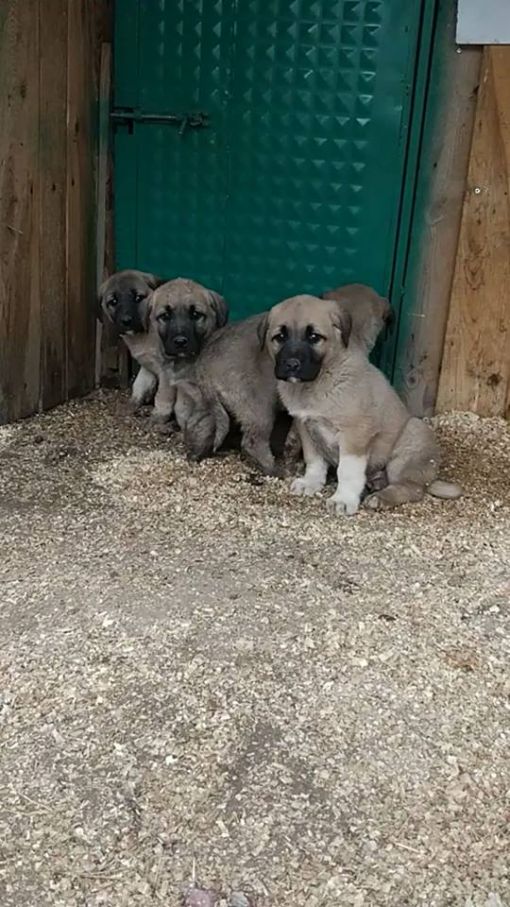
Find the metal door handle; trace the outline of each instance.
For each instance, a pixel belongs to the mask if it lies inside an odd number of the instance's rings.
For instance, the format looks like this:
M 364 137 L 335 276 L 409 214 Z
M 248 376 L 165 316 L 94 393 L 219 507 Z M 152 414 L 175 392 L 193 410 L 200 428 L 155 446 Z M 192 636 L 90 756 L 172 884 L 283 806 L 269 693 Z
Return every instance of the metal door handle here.
M 203 112 L 192 112 L 181 114 L 147 113 L 127 108 L 115 109 L 110 112 L 110 118 L 115 125 L 127 126 L 130 133 L 133 133 L 133 123 L 154 123 L 174 125 L 179 125 L 179 135 L 183 135 L 186 129 L 191 128 L 207 128 L 209 125 L 208 114 Z

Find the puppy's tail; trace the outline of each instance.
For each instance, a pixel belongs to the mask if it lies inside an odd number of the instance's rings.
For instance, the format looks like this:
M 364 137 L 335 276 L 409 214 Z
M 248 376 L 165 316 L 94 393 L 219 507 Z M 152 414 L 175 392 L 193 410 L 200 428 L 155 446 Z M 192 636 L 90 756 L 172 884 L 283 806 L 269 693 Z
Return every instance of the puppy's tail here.
M 462 496 L 463 492 L 462 488 L 456 483 L 452 483 L 437 479 L 427 486 L 427 493 L 440 499 L 449 500 L 454 500 L 459 498 Z

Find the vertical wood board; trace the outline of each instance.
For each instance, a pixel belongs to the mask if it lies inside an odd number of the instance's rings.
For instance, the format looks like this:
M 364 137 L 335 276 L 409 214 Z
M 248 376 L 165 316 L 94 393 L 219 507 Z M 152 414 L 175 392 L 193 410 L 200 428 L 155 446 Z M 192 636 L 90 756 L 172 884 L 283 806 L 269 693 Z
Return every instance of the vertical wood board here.
M 70 2 L 68 14 L 68 43 L 69 49 L 67 75 L 68 132 L 67 143 L 67 283 L 68 327 L 67 396 L 80 395 L 92 389 L 94 382 L 95 352 L 95 294 L 96 290 L 95 223 L 95 163 L 96 131 L 95 24 L 93 7 L 83 2 Z
M 0 113 L 1 128 L 0 133 L 0 337 L 4 338 L 0 350 L 0 422 L 22 417 L 36 411 L 39 400 L 40 366 L 39 244 L 38 214 L 39 194 L 38 154 L 39 86 L 39 34 L 38 3 L 35 7 L 24 0 L 4 0 L 1 12 L 0 47 L 1 70 Z
M 481 83 L 479 95 L 450 310 L 447 328 L 438 399 L 438 410 L 459 409 L 470 410 L 486 416 L 508 415 L 510 383 L 510 152 L 510 47 L 491 47 L 485 49 Z
M 41 388 L 40 403 L 41 409 L 46 409 L 63 401 L 67 396 L 66 363 L 67 329 L 66 193 L 67 187 L 67 16 L 68 0 L 46 0 L 40 11 L 41 54 L 40 61 L 40 122 L 39 126 L 40 174 L 40 210 L 39 214 L 41 283 L 40 287 L 41 325 Z
M 471 144 L 481 64 L 480 48 L 468 48 L 457 54 L 453 43 L 454 11 L 448 10 L 449 21 L 438 23 L 442 30 L 437 43 L 437 64 L 433 60 L 420 163 L 416 207 L 420 214 L 414 220 L 410 241 L 411 247 L 407 269 L 405 293 L 408 300 L 402 309 L 397 346 L 395 384 L 412 413 L 419 416 L 432 415 L 435 406 L 456 257 Z

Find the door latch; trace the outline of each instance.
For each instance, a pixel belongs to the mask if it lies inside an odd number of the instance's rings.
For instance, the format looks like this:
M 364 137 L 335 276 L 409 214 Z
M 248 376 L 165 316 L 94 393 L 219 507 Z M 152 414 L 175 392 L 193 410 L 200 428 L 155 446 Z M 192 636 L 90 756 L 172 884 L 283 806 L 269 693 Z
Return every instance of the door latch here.
M 209 124 L 208 114 L 203 112 L 191 112 L 183 114 L 147 113 L 136 110 L 133 108 L 124 108 L 120 109 L 115 109 L 110 112 L 110 118 L 115 126 L 127 126 L 129 134 L 133 133 L 134 123 L 146 123 L 175 125 L 179 127 L 179 135 L 182 136 L 187 129 L 192 129 L 207 128 Z

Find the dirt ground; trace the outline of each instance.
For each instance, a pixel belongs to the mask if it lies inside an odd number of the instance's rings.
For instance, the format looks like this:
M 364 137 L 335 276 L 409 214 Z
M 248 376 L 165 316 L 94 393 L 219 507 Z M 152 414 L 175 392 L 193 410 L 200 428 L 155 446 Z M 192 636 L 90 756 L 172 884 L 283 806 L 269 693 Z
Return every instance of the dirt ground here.
M 234 454 L 199 465 L 187 464 L 179 441 L 148 433 L 145 421 L 128 415 L 124 396 L 107 392 L 0 431 L 0 649 L 0 902 L 3 907 L 179 906 L 183 888 L 194 880 L 221 893 L 219 902 L 260 907 L 402 907 L 499 907 L 510 904 L 510 430 L 505 422 L 455 414 L 436 421 L 445 456 L 444 476 L 462 482 L 467 495 L 455 503 L 432 500 L 391 513 L 367 513 L 343 520 L 327 513 L 324 498 L 296 499 L 288 493 L 288 480 L 262 479 Z

